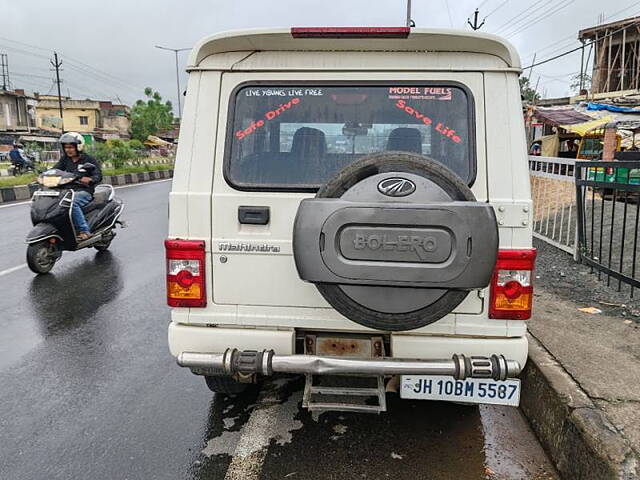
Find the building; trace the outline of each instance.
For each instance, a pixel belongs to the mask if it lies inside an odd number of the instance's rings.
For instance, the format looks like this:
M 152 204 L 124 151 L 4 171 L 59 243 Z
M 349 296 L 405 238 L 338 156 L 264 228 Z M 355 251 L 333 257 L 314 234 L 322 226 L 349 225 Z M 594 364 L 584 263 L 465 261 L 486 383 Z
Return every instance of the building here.
M 89 99 L 79 100 L 63 97 L 62 104 L 65 131 L 75 131 L 85 134 L 89 134 L 105 140 L 113 138 L 129 138 L 129 106 L 117 104 L 107 101 L 97 101 Z M 62 130 L 62 123 L 60 118 L 58 96 L 40 95 L 38 99 L 38 127 L 44 129 L 53 129 L 58 131 Z
M 130 134 L 129 133 L 130 124 L 129 117 L 130 109 L 128 106 L 120 104 L 113 104 L 112 102 L 102 101 L 100 103 L 101 117 L 101 123 L 97 131 L 104 139 L 113 138 L 129 138 Z
M 24 90 L 17 89 L 15 90 L 0 90 L 0 131 L 5 132 L 30 132 L 36 128 L 36 106 L 37 102 L 34 96 L 27 95 Z
M 101 115 L 100 102 L 87 99 L 85 100 L 75 100 L 68 97 L 63 97 L 62 101 L 63 107 L 64 131 L 76 131 L 82 133 L 92 133 L 99 127 L 101 120 Z M 37 114 L 37 127 L 44 129 L 49 129 L 62 130 L 62 124 L 59 111 L 58 96 L 38 95 Z
M 593 61 L 591 94 L 596 94 L 612 92 L 623 92 L 629 90 L 638 90 L 640 86 L 640 31 L 638 27 L 640 16 L 626 19 L 581 30 L 578 35 L 578 39 L 585 44 L 592 42 L 592 48 L 586 49 L 586 57 L 590 54 Z

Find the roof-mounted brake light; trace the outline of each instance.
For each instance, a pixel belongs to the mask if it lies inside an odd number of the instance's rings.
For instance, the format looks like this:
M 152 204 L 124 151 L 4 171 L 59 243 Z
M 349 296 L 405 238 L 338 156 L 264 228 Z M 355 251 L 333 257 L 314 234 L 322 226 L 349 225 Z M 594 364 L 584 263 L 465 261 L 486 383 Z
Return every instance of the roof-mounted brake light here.
M 410 27 L 295 27 L 291 28 L 291 37 L 298 38 L 407 38 L 410 33 Z

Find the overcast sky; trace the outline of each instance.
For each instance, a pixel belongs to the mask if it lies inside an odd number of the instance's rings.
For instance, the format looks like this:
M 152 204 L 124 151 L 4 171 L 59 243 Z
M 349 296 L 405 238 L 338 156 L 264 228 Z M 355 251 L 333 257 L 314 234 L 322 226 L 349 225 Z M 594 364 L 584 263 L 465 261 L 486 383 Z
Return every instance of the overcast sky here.
M 117 100 L 130 104 L 141 97 L 144 87 L 151 86 L 176 105 L 176 88 L 174 54 L 154 48 L 157 44 L 174 48 L 192 47 L 199 38 L 224 30 L 267 27 L 313 26 L 403 26 L 406 18 L 406 0 L 172 0 L 112 0 L 108 2 L 93 0 L 0 0 L 3 21 L 0 33 L 0 53 L 8 53 L 12 87 L 43 93 L 55 93 L 49 61 L 55 48 L 63 63 L 63 93 L 78 98 Z M 602 13 L 607 22 L 640 14 L 640 1 L 628 0 L 419 0 L 412 0 L 412 17 L 418 27 L 463 28 L 476 7 L 480 7 L 480 18 L 488 17 L 481 31 L 503 35 L 517 47 L 524 66 L 529 65 L 535 51 L 538 62 L 579 45 L 576 39 L 578 30 L 595 25 Z M 580 51 L 533 69 L 532 82 L 549 97 L 569 94 L 570 77 L 580 71 Z M 186 83 L 185 66 L 189 52 L 179 53 L 182 88 Z

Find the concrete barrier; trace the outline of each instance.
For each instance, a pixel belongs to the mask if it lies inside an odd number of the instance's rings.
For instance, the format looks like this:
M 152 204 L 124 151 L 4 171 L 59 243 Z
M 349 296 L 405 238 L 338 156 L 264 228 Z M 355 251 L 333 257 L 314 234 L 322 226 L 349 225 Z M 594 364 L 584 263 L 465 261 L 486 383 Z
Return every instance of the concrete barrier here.
M 638 459 L 628 444 L 609 420 L 580 386 L 548 352 L 536 339 L 529 336 L 529 358 L 524 371 L 521 375 L 522 387 L 520 407 L 563 479 L 602 480 L 627 480 L 638 479 Z
M 145 182 L 159 179 L 172 178 L 173 174 L 173 170 L 159 170 L 159 171 L 139 173 L 137 174 L 124 174 L 113 176 L 105 176 L 102 183 L 118 186 Z M 17 186 L 0 188 L 0 203 L 4 203 L 28 200 L 38 188 L 38 184 L 30 184 Z

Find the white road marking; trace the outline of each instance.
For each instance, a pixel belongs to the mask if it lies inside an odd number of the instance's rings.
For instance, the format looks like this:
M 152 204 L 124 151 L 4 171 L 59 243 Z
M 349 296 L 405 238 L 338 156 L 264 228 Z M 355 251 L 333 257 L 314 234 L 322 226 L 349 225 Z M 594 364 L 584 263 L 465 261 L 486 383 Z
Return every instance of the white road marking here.
M 133 187 L 146 185 L 164 182 L 171 181 L 172 179 L 173 178 L 169 178 L 167 179 L 163 179 L 144 182 L 139 183 L 120 186 L 115 186 L 114 189 L 121 189 Z
M 126 185 L 120 186 L 115 186 L 114 189 L 120 189 L 140 186 L 158 183 L 170 181 L 173 179 L 169 178 L 167 179 L 163 179 L 144 182 Z M 0 209 L 18 206 L 28 204 L 32 202 L 30 200 L 20 202 L 12 203 L 5 205 L 0 205 Z
M 278 396 L 276 391 L 281 385 L 282 380 L 276 380 L 263 392 L 248 421 L 242 429 L 233 457 L 225 476 L 225 480 L 258 480 L 266 457 L 269 444 L 272 439 L 276 439 L 278 445 L 290 443 L 292 439 L 292 432 L 303 427 L 302 422 L 295 419 L 298 409 L 298 405 L 302 398 L 302 391 L 295 392 L 283 403 L 279 403 Z
M 20 265 L 1 271 L 0 272 L 0 277 L 22 269 L 28 266 L 27 265 L 25 262 L 24 264 Z
M 31 203 L 31 200 L 26 200 L 28 201 L 24 201 L 15 203 L 11 203 L 7 205 L 0 205 L 0 209 L 12 207 L 26 204 Z

